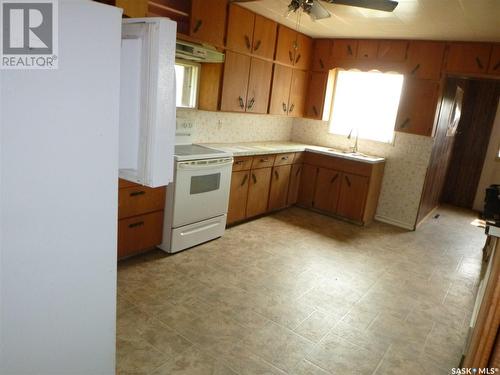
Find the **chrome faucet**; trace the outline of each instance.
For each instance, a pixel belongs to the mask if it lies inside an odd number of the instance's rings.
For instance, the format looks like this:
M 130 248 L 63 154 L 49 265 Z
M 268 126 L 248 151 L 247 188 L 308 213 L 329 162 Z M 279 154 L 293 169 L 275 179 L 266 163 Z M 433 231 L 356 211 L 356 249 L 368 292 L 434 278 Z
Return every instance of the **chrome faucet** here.
M 354 153 L 358 153 L 358 145 L 359 135 L 359 131 L 356 131 L 355 143 L 353 147 L 351 147 L 351 151 Z M 354 130 L 354 128 L 352 128 L 347 138 L 348 140 L 352 139 L 352 134 Z

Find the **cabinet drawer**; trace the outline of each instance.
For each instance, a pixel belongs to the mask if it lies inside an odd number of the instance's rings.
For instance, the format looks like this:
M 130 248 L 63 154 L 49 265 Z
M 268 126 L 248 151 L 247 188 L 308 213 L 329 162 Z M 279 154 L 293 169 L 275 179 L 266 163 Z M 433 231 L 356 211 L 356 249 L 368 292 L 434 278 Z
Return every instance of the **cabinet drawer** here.
M 276 155 L 274 163 L 274 166 L 276 166 L 292 164 L 294 160 L 294 153 L 282 153 L 284 154 L 280 154 Z
M 161 211 L 152 213 L 131 218 L 119 220 L 118 225 L 118 258 L 136 253 L 140 251 L 155 247 L 162 242 L 163 222 L 163 211 Z
M 268 167 L 272 167 L 274 164 L 275 159 L 276 155 L 272 154 L 274 155 L 264 155 L 254 156 L 253 159 L 252 165 L 252 169 L 264 168 Z
M 314 153 L 306 152 L 304 162 L 311 165 L 325 168 L 330 169 L 334 169 L 338 171 L 350 173 L 363 176 L 371 176 L 372 166 L 371 164 L 337 157 L 318 154 Z
M 236 157 L 235 156 L 232 171 L 251 170 L 253 157 L 249 156 L 247 157 Z
M 150 188 L 137 185 L 137 186 L 119 189 L 118 219 L 122 219 L 128 217 L 139 215 L 155 211 L 164 210 L 165 203 L 166 187 L 154 188 Z

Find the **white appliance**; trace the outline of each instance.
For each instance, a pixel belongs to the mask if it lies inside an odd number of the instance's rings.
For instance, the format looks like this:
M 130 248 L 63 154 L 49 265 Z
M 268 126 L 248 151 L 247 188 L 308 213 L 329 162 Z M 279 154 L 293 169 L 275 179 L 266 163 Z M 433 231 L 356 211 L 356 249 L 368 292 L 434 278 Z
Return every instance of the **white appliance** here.
M 150 187 L 166 186 L 173 180 L 173 159 L 176 117 L 175 92 L 175 69 L 176 23 L 165 18 L 145 18 L 141 19 L 123 19 L 122 40 L 120 114 L 120 150 L 119 165 L 121 178 Z
M 180 145 L 175 145 L 175 159 L 174 182 L 168 186 L 166 203 L 163 242 L 159 247 L 164 251 L 174 253 L 222 236 L 226 225 L 232 167 L 233 161 L 232 154 L 199 145 L 188 144 Z M 189 134 L 184 133 L 178 133 L 177 140 L 189 140 Z

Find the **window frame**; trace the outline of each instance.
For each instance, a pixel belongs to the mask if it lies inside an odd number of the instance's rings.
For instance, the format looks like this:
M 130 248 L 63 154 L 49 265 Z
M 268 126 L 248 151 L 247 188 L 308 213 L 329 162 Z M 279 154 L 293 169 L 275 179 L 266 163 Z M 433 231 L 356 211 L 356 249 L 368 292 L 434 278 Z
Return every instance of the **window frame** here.
M 196 73 L 191 78 L 190 83 L 191 87 L 190 98 L 190 106 L 177 106 L 177 90 L 176 93 L 176 99 L 175 97 L 176 104 L 176 108 L 193 109 L 198 109 L 199 97 L 200 80 L 201 72 L 201 64 L 193 61 L 182 59 L 175 59 L 175 65 L 178 65 L 186 67 L 190 67 L 195 68 Z

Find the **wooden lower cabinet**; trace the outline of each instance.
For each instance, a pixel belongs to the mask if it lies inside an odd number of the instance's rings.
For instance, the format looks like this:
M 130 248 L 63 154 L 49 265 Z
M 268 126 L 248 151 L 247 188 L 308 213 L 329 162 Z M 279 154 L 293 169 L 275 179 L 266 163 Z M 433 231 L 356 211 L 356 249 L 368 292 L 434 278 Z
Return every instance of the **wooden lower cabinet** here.
M 267 212 L 269 193 L 271 179 L 272 167 L 256 169 L 250 171 L 250 173 L 246 215 L 247 218 L 263 214 Z
M 293 205 L 297 203 L 300 185 L 301 178 L 302 174 L 303 164 L 293 164 L 291 168 L 290 179 L 287 200 L 287 206 Z
M 250 171 L 246 170 L 242 171 L 233 171 L 231 179 L 231 186 L 229 203 L 229 207 L 227 217 L 227 221 L 229 224 L 243 220 L 246 216 L 247 201 L 250 176 Z
M 336 214 L 354 221 L 363 221 L 363 217 L 369 182 L 369 178 L 365 176 L 360 176 L 348 173 L 344 173 L 341 177 L 339 184 L 338 202 L 336 210 Z
M 334 170 L 323 168 L 319 168 L 317 174 L 316 185 L 314 194 L 313 205 L 314 208 L 327 212 L 336 213 L 336 210 L 339 197 L 341 180 L 341 172 Z
M 317 167 L 309 164 L 304 164 L 301 175 L 301 179 L 297 202 L 301 206 L 307 208 L 311 208 L 313 204 L 315 189 L 317 173 Z
M 271 179 L 271 183 L 269 197 L 268 210 L 276 210 L 284 208 L 287 206 L 287 201 L 291 171 L 292 167 L 291 165 L 282 165 L 273 167 Z

